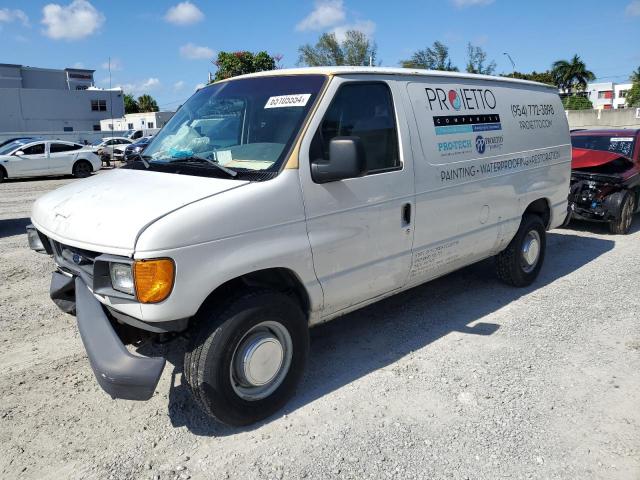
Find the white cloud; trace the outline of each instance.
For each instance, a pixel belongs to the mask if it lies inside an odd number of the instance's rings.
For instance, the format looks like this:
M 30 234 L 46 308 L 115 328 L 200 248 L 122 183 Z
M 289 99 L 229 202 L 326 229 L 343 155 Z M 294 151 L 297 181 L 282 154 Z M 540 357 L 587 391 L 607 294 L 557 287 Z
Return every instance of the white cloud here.
M 116 85 L 116 88 L 120 88 L 126 93 L 134 95 L 138 95 L 147 93 L 160 87 L 161 83 L 159 79 L 154 77 L 151 77 L 146 80 L 138 82 L 131 83 L 121 84 Z
M 168 9 L 165 15 L 164 19 L 168 22 L 178 25 L 188 25 L 196 23 L 204 19 L 204 14 L 199 8 L 189 1 L 178 3 L 178 4 Z
M 316 0 L 314 10 L 296 25 L 296 30 L 300 31 L 315 30 L 321 30 L 338 24 L 345 21 L 346 17 L 346 13 L 344 7 L 343 0 Z
M 371 38 L 375 32 L 376 28 L 375 22 L 368 20 L 364 20 L 349 24 L 341 25 L 333 28 L 331 32 L 335 34 L 337 40 L 341 42 L 345 39 L 347 31 L 352 30 L 356 30 L 364 33 L 367 37 Z
M 72 66 L 72 68 L 82 69 L 86 68 L 85 67 L 84 63 L 80 62 L 75 62 Z
M 477 6 L 485 6 L 491 4 L 495 0 L 451 0 L 452 3 L 458 8 L 470 7 Z
M 174 91 L 179 91 L 183 90 L 185 86 L 185 82 L 182 80 L 178 80 L 180 81 L 175 82 L 173 86 Z
M 28 17 L 24 11 L 19 9 L 14 9 L 2 8 L 0 11 L 0 23 L 9 23 L 17 21 L 21 22 L 25 26 L 29 26 L 29 21 Z
M 105 16 L 86 0 L 73 0 L 69 5 L 63 6 L 54 3 L 48 4 L 43 8 L 43 17 L 42 22 L 46 27 L 43 33 L 47 36 L 53 39 L 75 40 L 83 38 L 93 34 L 101 27 L 105 20 Z
M 111 58 L 110 65 L 111 71 L 119 71 L 123 69 L 123 66 L 121 61 L 117 58 Z M 100 65 L 102 69 L 107 70 L 109 69 L 109 60 L 107 60 Z
M 214 51 L 206 46 L 199 46 L 192 43 L 188 43 L 180 47 L 180 55 L 186 58 L 191 60 L 206 59 L 211 59 L 214 55 Z
M 630 16 L 640 16 L 640 0 L 632 0 L 627 6 L 625 10 L 625 13 Z

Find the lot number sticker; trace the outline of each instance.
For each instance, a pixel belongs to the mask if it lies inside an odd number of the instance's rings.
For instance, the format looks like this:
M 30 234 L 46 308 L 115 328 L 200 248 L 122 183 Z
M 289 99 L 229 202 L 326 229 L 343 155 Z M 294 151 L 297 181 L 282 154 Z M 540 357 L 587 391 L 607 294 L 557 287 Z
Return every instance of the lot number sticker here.
M 271 108 L 296 107 L 305 106 L 312 94 L 296 94 L 294 95 L 289 95 L 273 96 L 268 99 L 265 105 L 264 109 Z

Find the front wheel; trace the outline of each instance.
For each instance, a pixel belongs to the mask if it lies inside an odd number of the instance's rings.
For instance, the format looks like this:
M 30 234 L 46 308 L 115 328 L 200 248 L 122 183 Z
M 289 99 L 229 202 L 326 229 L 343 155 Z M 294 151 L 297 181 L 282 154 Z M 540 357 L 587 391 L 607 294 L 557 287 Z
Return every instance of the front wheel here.
M 506 283 L 518 287 L 524 287 L 530 285 L 535 280 L 539 273 L 544 259 L 546 248 L 546 230 L 541 218 L 537 215 L 531 214 L 524 214 L 519 229 L 507 248 L 496 256 L 496 268 L 498 277 Z
M 614 201 L 620 204 L 619 211 L 621 212 L 616 220 L 612 220 L 609 224 L 609 229 L 612 234 L 616 234 L 625 235 L 630 231 L 636 207 L 635 195 L 630 191 L 622 191 L 612 194 L 610 198 L 615 196 Z
M 222 423 L 234 426 L 248 425 L 268 417 L 283 407 L 292 395 L 303 374 L 309 347 L 309 338 L 307 321 L 297 302 L 289 296 L 279 292 L 268 290 L 258 290 L 244 294 L 222 307 L 204 308 L 195 318 L 196 324 L 194 334 L 185 356 L 184 375 L 197 402 L 205 412 Z

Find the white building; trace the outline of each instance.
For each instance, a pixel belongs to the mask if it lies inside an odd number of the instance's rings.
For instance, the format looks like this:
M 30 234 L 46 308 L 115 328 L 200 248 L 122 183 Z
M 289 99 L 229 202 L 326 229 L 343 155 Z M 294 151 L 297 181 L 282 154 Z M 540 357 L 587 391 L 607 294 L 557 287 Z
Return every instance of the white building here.
M 585 92 L 592 103 L 594 109 L 617 109 L 626 107 L 626 95 L 633 85 L 629 83 L 600 82 L 598 83 L 589 83 Z
M 122 91 L 118 89 L 108 90 L 94 88 L 93 70 L 70 68 L 62 70 L 31 67 L 21 65 L 0 63 L 0 132 L 64 132 L 100 130 L 100 120 L 110 117 L 122 116 L 124 112 L 124 100 Z
M 108 118 L 100 121 L 100 126 L 102 131 L 115 131 L 138 130 L 143 130 L 160 129 L 165 125 L 175 112 L 165 111 L 151 112 L 125 114 L 124 117 L 116 118 Z

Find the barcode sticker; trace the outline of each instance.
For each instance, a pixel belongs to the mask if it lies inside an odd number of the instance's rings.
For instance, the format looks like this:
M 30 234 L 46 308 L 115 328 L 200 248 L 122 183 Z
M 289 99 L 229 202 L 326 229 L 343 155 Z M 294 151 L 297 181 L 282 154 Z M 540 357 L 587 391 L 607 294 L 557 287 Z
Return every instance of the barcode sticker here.
M 312 94 L 295 94 L 293 95 L 289 95 L 273 96 L 268 99 L 265 105 L 264 109 L 271 108 L 296 107 L 305 106 Z
M 634 138 L 632 137 L 613 137 L 609 140 L 612 142 L 633 142 Z

